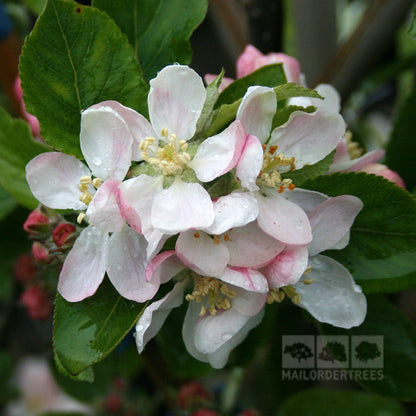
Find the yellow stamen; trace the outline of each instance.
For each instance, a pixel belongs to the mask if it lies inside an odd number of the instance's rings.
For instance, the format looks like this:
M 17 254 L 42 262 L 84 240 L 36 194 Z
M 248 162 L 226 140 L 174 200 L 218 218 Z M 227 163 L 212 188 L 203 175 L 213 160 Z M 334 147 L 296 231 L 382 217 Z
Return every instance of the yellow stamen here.
M 81 224 L 84 219 L 85 219 L 86 215 L 85 213 L 80 213 L 77 218 L 77 223 L 80 224 Z

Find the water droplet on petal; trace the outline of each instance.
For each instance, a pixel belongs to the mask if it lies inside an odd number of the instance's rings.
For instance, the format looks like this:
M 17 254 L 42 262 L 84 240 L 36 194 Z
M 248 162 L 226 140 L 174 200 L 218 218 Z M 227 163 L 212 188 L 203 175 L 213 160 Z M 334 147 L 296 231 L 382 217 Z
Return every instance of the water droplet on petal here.
M 140 332 L 141 331 L 144 329 L 142 325 L 138 325 L 136 328 L 136 330 Z
M 227 332 L 223 333 L 221 336 L 221 340 L 224 342 L 228 341 L 232 336 L 232 334 Z
M 95 157 L 92 159 L 92 163 L 97 166 L 99 166 L 103 163 L 102 162 L 101 158 L 97 157 Z

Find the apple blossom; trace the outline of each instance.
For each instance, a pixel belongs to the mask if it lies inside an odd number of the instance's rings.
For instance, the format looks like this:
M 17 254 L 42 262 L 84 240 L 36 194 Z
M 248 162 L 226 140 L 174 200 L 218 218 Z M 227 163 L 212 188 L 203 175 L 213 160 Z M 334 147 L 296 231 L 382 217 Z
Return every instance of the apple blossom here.
M 43 153 L 34 158 L 26 167 L 27 180 L 34 196 L 44 205 L 53 209 L 70 209 L 80 212 L 78 222 L 88 219 L 89 225 L 82 230 L 65 260 L 59 279 L 58 290 L 65 299 L 72 302 L 79 301 L 95 293 L 106 272 L 113 285 L 124 297 L 141 302 L 151 298 L 158 287 L 145 281 L 144 274 L 146 263 L 146 243 L 143 237 L 126 224 L 126 218 L 135 230 L 140 231 L 140 221 L 129 205 L 121 191 L 122 182 L 130 166 L 132 154 L 133 138 L 130 130 L 123 116 L 129 110 L 114 101 L 92 106 L 82 113 L 81 122 L 80 145 L 88 167 L 72 156 L 57 152 Z

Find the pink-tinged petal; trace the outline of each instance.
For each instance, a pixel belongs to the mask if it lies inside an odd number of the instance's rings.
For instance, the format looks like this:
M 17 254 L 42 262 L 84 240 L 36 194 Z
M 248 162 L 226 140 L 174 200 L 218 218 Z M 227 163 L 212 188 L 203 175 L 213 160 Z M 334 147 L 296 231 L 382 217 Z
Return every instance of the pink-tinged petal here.
M 145 278 L 146 268 L 148 264 L 146 249 L 147 243 L 143 236 L 137 233 L 126 225 L 122 230 L 114 233 L 110 237 L 107 272 L 109 279 L 118 292 L 125 298 L 141 303 L 145 302 L 153 297 L 159 288 L 159 282 L 148 282 Z
M 238 267 L 232 267 L 226 269 L 219 279 L 228 284 L 233 286 L 233 290 L 237 287 L 244 290 L 238 290 L 239 296 L 244 299 L 248 296 L 251 296 L 251 292 L 266 294 L 269 290 L 268 284 L 266 279 L 261 272 L 253 269 Z M 257 313 L 260 309 L 254 311 L 250 310 L 249 315 Z M 239 303 L 240 309 L 243 307 Z
M 161 191 L 154 196 L 151 214 L 152 225 L 158 230 L 167 234 L 174 234 L 194 228 L 204 228 L 210 226 L 214 220 L 214 211 L 212 202 L 208 193 L 200 184 L 194 183 L 187 183 L 178 178 L 176 178 L 173 184 L 168 188 Z
M 287 122 L 273 130 L 271 140 L 269 144 L 277 145 L 281 153 L 288 157 L 294 157 L 296 168 L 299 169 L 308 164 L 313 164 L 321 160 L 337 147 L 345 132 L 345 123 L 342 117 L 339 113 L 331 112 L 322 107 L 318 107 L 317 111 L 313 113 L 308 113 L 300 111 L 296 111 L 291 114 Z
M 119 189 L 117 202 L 119 206 L 120 213 L 121 215 L 137 233 L 142 234 L 142 223 L 139 214 L 128 201 L 122 191 L 122 187 L 119 183 Z
M 176 251 L 178 256 L 185 265 L 201 275 L 212 277 L 218 277 L 222 275 L 228 263 L 229 257 L 229 252 L 225 245 L 220 243 L 218 239 L 214 239 L 203 232 L 191 230 L 186 232 L 180 233 L 176 243 Z
M 182 280 L 175 285 L 171 292 L 170 292 L 161 299 L 151 304 L 146 308 L 136 324 L 134 336 L 136 341 L 136 345 L 139 353 L 141 353 L 148 341 L 154 337 L 158 332 L 172 309 L 180 306 L 183 301 L 184 290 L 187 284 L 187 280 Z
M 255 61 L 255 65 L 256 69 L 260 68 L 267 65 L 278 63 L 282 63 L 287 82 L 294 82 L 301 85 L 301 70 L 299 62 L 294 58 L 288 55 L 281 53 L 271 53 L 258 57 Z
M 314 191 L 299 188 L 295 188 L 295 189 L 289 192 L 284 193 L 285 198 L 297 205 L 308 215 L 319 205 L 329 199 L 328 195 Z
M 244 340 L 251 329 L 258 325 L 262 320 L 264 313 L 264 309 L 256 315 L 248 319 L 240 316 L 235 312 L 231 312 L 216 322 L 211 318 L 207 325 L 200 325 L 201 320 L 198 316 L 200 305 L 195 302 L 190 302 L 185 318 L 182 333 L 185 345 L 187 350 L 192 356 L 200 361 L 207 362 L 214 368 L 219 369 L 224 367 L 232 350 Z M 221 325 L 222 321 L 228 321 L 228 320 L 236 324 L 229 333 L 223 331 Z M 206 352 L 207 347 L 212 352 Z M 219 340 L 222 337 L 224 341 Z M 211 332 L 213 330 L 218 332 Z M 208 337 L 203 340 L 204 337 Z
M 233 228 L 243 226 L 255 220 L 259 212 L 257 200 L 252 194 L 235 191 L 230 194 L 219 198 L 214 203 L 215 219 L 213 225 L 203 230 L 210 234 L 219 235 Z
M 26 167 L 26 175 L 27 181 L 34 196 L 44 205 L 53 209 L 68 209 L 81 210 L 86 209 L 86 205 L 79 200 L 81 193 L 78 187 L 81 176 L 91 176 L 90 170 L 76 158 L 72 156 L 57 152 L 50 152 L 41 154 L 37 156 L 28 163 Z
M 237 78 L 243 77 L 253 72 L 257 69 L 255 65 L 256 59 L 260 58 L 264 55 L 257 49 L 251 45 L 247 45 L 245 49 L 238 59 L 236 64 L 237 70 Z
M 234 82 L 234 79 L 226 77 L 223 77 L 219 86 L 218 91 L 221 92 L 226 88 L 232 83 Z M 211 74 L 207 74 L 204 76 L 204 80 L 207 85 L 208 85 L 214 81 L 217 77 L 217 75 Z
M 97 227 L 89 226 L 84 229 L 76 240 L 73 247 L 66 257 L 60 276 L 58 286 L 59 293 L 69 302 L 78 302 L 94 294 L 104 277 L 107 265 L 109 241 L 108 233 L 103 231 Z
M 149 121 L 145 117 L 134 110 L 121 104 L 118 101 L 108 100 L 88 108 L 91 109 L 99 108 L 103 106 L 111 108 L 122 117 L 131 133 L 134 141 L 132 149 L 132 160 L 141 161 L 141 151 L 139 147 L 140 142 L 147 137 L 157 137 Z
M 246 138 L 246 143 L 236 169 L 236 177 L 241 181 L 241 185 L 251 191 L 259 190 L 259 187 L 255 184 L 263 165 L 263 157 L 264 157 L 262 145 L 257 137 L 250 135 Z
M 153 177 L 143 174 L 142 175 L 123 181 L 120 187 L 121 193 L 129 205 L 129 207 L 133 209 L 140 218 L 142 233 L 146 235 L 152 232 L 154 228 L 151 223 L 150 214 L 154 196 L 163 189 L 163 176 Z M 127 220 L 132 220 L 133 224 L 137 222 L 137 217 L 129 211 L 128 213 L 124 211 L 127 215 Z
M 310 223 L 312 227 L 313 239 L 309 247 L 309 252 L 311 256 L 331 248 L 341 240 L 350 229 L 356 217 L 364 205 L 361 200 L 355 196 L 345 195 L 336 197 L 330 198 L 314 209 L 309 216 Z
M 107 232 L 113 232 L 120 231 L 125 223 L 125 219 L 121 214 L 119 204 L 119 194 L 120 192 L 119 187 L 121 182 L 117 180 L 107 180 L 100 187 L 89 205 L 86 213 L 91 224 L 96 226 Z
M 188 140 L 195 134 L 196 124 L 200 116 L 206 97 L 206 91 L 202 79 L 197 73 L 187 66 L 176 65 L 172 65 L 164 68 L 158 73 L 157 77 L 150 81 L 150 91 L 148 96 L 149 112 L 149 116 L 153 127 L 155 131 L 159 136 L 163 128 L 167 128 L 169 133 L 177 135 L 178 140 Z
M 103 105 L 97 105 L 82 112 L 81 120 L 80 143 L 81 149 L 87 163 L 93 174 L 103 180 L 112 179 L 123 180 L 130 167 L 132 156 L 133 137 L 126 123 L 120 114 L 111 107 Z
M 260 210 L 257 220 L 259 226 L 263 231 L 286 245 L 304 245 L 309 244 L 312 240 L 312 233 L 310 224 L 307 215 L 300 207 L 286 199 L 284 196 L 277 193 L 270 193 L 270 196 L 257 195 Z
M 235 228 L 223 235 L 224 243 L 229 251 L 230 255 L 229 265 L 239 267 L 244 267 L 259 268 L 270 262 L 273 258 L 283 250 L 285 246 L 279 241 L 265 233 L 259 227 L 255 221 L 243 227 Z
M 385 155 L 385 151 L 382 149 L 371 151 L 356 159 L 351 159 L 348 152 L 341 157 L 340 154 L 336 160 L 334 157 L 334 161 L 329 170 L 328 173 L 341 172 L 356 172 L 361 171 L 367 167 L 370 164 L 377 162 Z M 338 153 L 338 145 L 336 154 Z
M 301 297 L 300 306 L 306 309 L 314 318 L 323 323 L 327 323 L 335 326 L 348 329 L 359 325 L 363 322 L 366 315 L 366 299 L 362 292 L 361 288 L 355 284 L 351 275 L 347 269 L 339 263 L 329 257 L 318 255 L 310 258 L 310 263 L 312 270 L 307 279 L 313 279 L 313 284 L 304 285 L 301 281 L 294 286 L 297 292 Z
M 154 229 L 150 232 L 149 232 L 144 235 L 148 243 L 147 254 L 148 259 L 152 259 L 162 248 L 164 244 L 171 236 L 163 233 L 155 229 Z
M 390 181 L 394 183 L 401 188 L 406 189 L 405 183 L 398 173 L 390 169 L 385 165 L 377 163 L 372 163 L 367 165 L 360 169 L 360 171 L 381 176 Z
M 175 251 L 171 250 L 172 251 L 166 251 L 158 255 L 152 259 L 147 267 L 146 272 L 146 281 L 162 284 L 167 282 L 174 277 L 181 271 L 187 267 L 179 260 L 179 259 Z
M 241 120 L 247 133 L 256 136 L 262 143 L 266 142 L 270 135 L 273 118 L 276 112 L 277 104 L 276 95 L 273 88 L 258 86 L 252 86 L 254 87 L 249 87 L 241 102 L 235 119 Z
M 247 135 L 241 122 L 236 120 L 222 132 L 214 136 L 208 138 L 199 146 L 193 160 L 187 165 L 194 170 L 198 179 L 203 182 L 209 182 L 234 168 L 240 159 L 245 143 Z
M 297 283 L 305 271 L 308 265 L 308 249 L 305 247 L 294 247 L 286 250 L 282 252 L 265 267 L 262 270 L 268 281 L 270 288 L 274 289 Z

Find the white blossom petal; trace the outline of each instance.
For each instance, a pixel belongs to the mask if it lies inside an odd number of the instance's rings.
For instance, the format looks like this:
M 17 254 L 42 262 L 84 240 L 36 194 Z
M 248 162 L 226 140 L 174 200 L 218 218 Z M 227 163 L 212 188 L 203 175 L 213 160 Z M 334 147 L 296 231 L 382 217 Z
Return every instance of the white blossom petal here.
M 229 252 L 225 245 L 220 243 L 203 232 L 190 230 L 190 231 L 180 233 L 176 243 L 176 251 L 178 256 L 185 265 L 200 274 L 210 277 L 217 277 L 222 275 L 229 261 Z
M 291 114 L 287 122 L 273 130 L 271 139 L 269 144 L 278 146 L 279 152 L 283 153 L 285 157 L 294 157 L 295 161 L 296 169 L 300 169 L 305 165 L 316 163 L 321 160 L 337 147 L 345 132 L 345 123 L 340 113 L 330 112 L 323 107 L 319 107 L 314 113 L 308 113 L 301 111 L 296 111 Z
M 188 165 L 188 166 L 194 170 L 198 179 L 202 182 L 209 182 L 229 171 L 234 168 L 239 160 L 244 147 L 247 135 L 241 122 L 237 120 L 220 133 L 205 140 L 200 144 L 194 157 Z
M 267 279 L 271 289 L 274 289 L 297 283 L 304 273 L 308 265 L 308 251 L 307 247 L 294 247 L 286 250 L 277 255 L 276 258 L 261 270 Z
M 252 194 L 235 191 L 230 194 L 220 197 L 214 203 L 215 220 L 211 226 L 204 229 L 208 234 L 219 235 L 233 228 L 243 226 L 255 220 L 259 212 L 257 200 Z
M 125 223 L 125 220 L 121 213 L 119 205 L 119 194 L 120 192 L 119 187 L 121 182 L 117 180 L 106 180 L 96 193 L 93 199 L 89 205 L 86 213 L 91 224 L 92 224 L 107 232 L 113 232 L 120 231 Z
M 80 144 L 83 155 L 94 176 L 103 180 L 110 179 L 114 179 L 123 180 L 130 166 L 132 158 L 132 151 L 133 137 L 124 119 L 111 107 L 97 105 L 82 112 L 81 119 Z
M 151 214 L 151 220 L 153 227 L 167 234 L 175 234 L 189 229 L 198 228 L 202 228 L 210 226 L 214 220 L 214 211 L 211 199 L 207 191 L 199 183 L 187 183 L 178 178 L 176 178 L 173 184 L 168 188 L 161 191 L 154 196 Z
M 276 112 L 277 104 L 276 95 L 273 88 L 258 86 L 251 86 L 248 89 L 242 100 L 236 115 L 236 119 L 241 120 L 247 133 L 256 136 L 262 143 L 266 142 L 270 135 L 273 118 Z
M 178 258 L 175 251 L 171 250 L 172 251 L 166 251 L 158 255 L 151 260 L 146 270 L 146 280 L 150 282 L 158 283 L 162 284 L 167 282 L 174 277 L 181 271 L 186 267 Z
M 125 298 L 142 303 L 152 298 L 155 294 L 159 287 L 159 282 L 148 282 L 145 278 L 145 274 L 148 263 L 146 249 L 147 243 L 143 236 L 138 234 L 126 225 L 121 231 L 113 233 L 110 239 L 107 272 L 109 279 L 118 292 Z
M 364 320 L 366 315 L 366 299 L 360 287 L 356 285 L 349 271 L 343 266 L 327 256 L 317 255 L 310 258 L 310 263 L 312 270 L 307 279 L 313 279 L 314 283 L 306 285 L 300 282 L 294 286 L 297 292 L 301 297 L 300 306 L 306 309 L 314 318 L 323 323 L 327 323 L 335 326 L 348 329 L 352 327 L 360 325 Z
M 269 262 L 286 247 L 279 241 L 262 231 L 255 221 L 243 227 L 235 228 L 225 234 L 227 237 L 223 236 L 225 244 L 230 254 L 229 264 L 232 266 L 257 268 L 263 266 Z
M 200 116 L 206 97 L 206 91 L 201 77 L 189 67 L 180 65 L 172 65 L 164 68 L 158 73 L 157 77 L 150 81 L 150 91 L 148 96 L 149 114 L 150 120 L 155 131 L 160 136 L 161 130 L 164 128 L 168 129 L 169 134 L 176 134 L 179 140 L 188 140 L 195 134 L 196 124 Z
M 171 292 L 170 292 L 161 299 L 149 305 L 143 312 L 136 325 L 134 334 L 137 348 L 139 353 L 141 353 L 148 341 L 154 337 L 158 332 L 172 309 L 180 306 L 183 301 L 184 290 L 187 284 L 187 280 L 183 280 L 175 284 L 175 285 Z
M 284 197 L 295 204 L 302 208 L 304 212 L 308 215 L 319 205 L 329 199 L 329 197 L 322 193 L 314 191 L 299 188 L 295 188 L 295 189 L 289 192 L 284 192 Z
M 310 243 L 312 239 L 312 234 L 310 224 L 308 218 L 303 210 L 295 204 L 286 199 L 284 196 L 277 193 L 273 193 L 268 196 L 257 195 L 260 209 L 257 221 L 259 226 L 263 231 L 286 245 L 304 245 Z
M 245 299 L 245 297 L 252 293 L 266 293 L 269 289 L 267 281 L 261 272 L 253 269 L 238 267 L 231 267 L 226 269 L 219 279 L 228 284 L 245 290 L 242 291 L 238 290 L 239 296 L 235 301 L 241 312 L 244 313 L 241 304 L 241 298 Z M 247 314 L 251 315 L 259 311 L 253 312 L 251 311 Z
M 37 156 L 28 163 L 26 167 L 26 177 L 32 193 L 43 205 L 53 209 L 68 209 L 81 210 L 86 209 L 87 206 L 79 200 L 81 193 L 78 187 L 81 176 L 91 176 L 91 171 L 75 157 L 58 152 L 42 153 Z
M 312 242 L 308 247 L 311 256 L 331 248 L 341 240 L 349 231 L 356 217 L 364 205 L 359 198 L 349 195 L 343 195 L 337 197 L 331 198 L 319 205 L 309 216 L 310 223 L 312 228 L 313 238 Z
M 249 135 L 246 140 L 246 144 L 244 148 L 239 162 L 236 169 L 236 176 L 241 182 L 242 186 L 250 191 L 254 191 L 259 189 L 256 182 L 262 168 L 264 155 L 262 145 L 257 137 Z
M 89 226 L 84 229 L 76 240 L 73 247 L 66 257 L 60 276 L 58 286 L 59 293 L 69 302 L 78 302 L 94 294 L 104 277 L 107 265 L 109 240 L 108 233 L 103 231 L 97 227 Z

